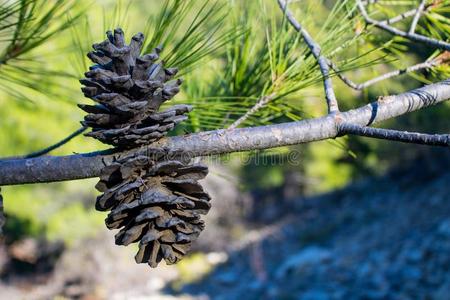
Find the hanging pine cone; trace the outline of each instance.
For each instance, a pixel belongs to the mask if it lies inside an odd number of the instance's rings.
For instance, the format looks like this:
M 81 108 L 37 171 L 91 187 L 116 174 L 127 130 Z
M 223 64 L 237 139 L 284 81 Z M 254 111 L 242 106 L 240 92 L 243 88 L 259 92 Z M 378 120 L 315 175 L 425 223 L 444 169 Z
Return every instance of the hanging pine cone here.
M 199 216 L 207 213 L 210 208 L 210 198 L 197 181 L 206 177 L 208 171 L 207 167 L 201 164 L 188 164 L 178 160 L 160 161 L 149 161 L 147 156 L 137 156 L 123 159 L 105 168 L 104 172 L 96 188 L 104 193 L 97 198 L 96 209 L 104 211 L 111 210 L 106 220 L 106 224 L 109 229 L 121 229 L 115 236 L 116 245 L 125 245 L 139 241 L 139 251 L 135 258 L 137 263 L 147 263 L 152 267 L 156 267 L 163 258 L 167 264 L 173 264 L 179 261 L 186 253 L 204 228 L 204 223 Z
M 93 45 L 94 50 L 87 55 L 95 63 L 80 81 L 84 86 L 82 90 L 85 96 L 95 101 L 98 105 L 79 105 L 79 107 L 88 113 L 82 124 L 93 129 L 86 135 L 97 139 L 104 143 L 123 149 L 129 149 L 148 144 L 157 140 L 164 136 L 179 123 L 187 119 L 186 115 L 192 108 L 187 105 L 174 106 L 163 112 L 157 112 L 162 104 L 171 99 L 179 92 L 179 88 L 182 83 L 182 79 L 173 79 L 178 72 L 177 68 L 165 68 L 163 62 L 158 62 L 161 48 L 156 48 L 152 53 L 140 56 L 143 44 L 144 37 L 142 33 L 135 34 L 129 45 L 125 44 L 124 33 L 120 28 L 113 31 L 107 31 L 108 39 L 101 43 Z
M 155 268 L 163 258 L 167 264 L 176 263 L 184 256 L 204 228 L 204 223 L 199 217 L 210 210 L 210 198 L 197 181 L 207 176 L 208 168 L 201 164 L 192 164 L 180 158 L 166 159 L 164 150 L 148 149 L 145 156 L 136 151 L 118 158 L 115 162 L 105 167 L 99 182 L 96 187 L 102 194 L 97 198 L 96 209 L 110 212 L 105 222 L 109 229 L 120 229 L 115 238 L 116 244 L 125 246 L 139 241 L 139 251 L 135 257 L 137 263 L 146 263 Z M 108 39 L 102 43 L 93 45 L 95 51 L 88 53 L 89 57 L 95 64 L 81 81 L 85 95 L 99 104 L 95 105 L 79 105 L 88 114 L 82 123 L 93 129 L 87 135 L 114 146 L 120 150 L 131 149 L 150 144 L 160 139 L 177 124 L 187 118 L 186 114 L 192 109 L 188 105 L 177 105 L 158 113 L 160 106 L 180 91 L 181 79 L 173 80 L 178 70 L 164 68 L 163 63 L 157 63 L 161 49 L 157 48 L 150 54 L 140 56 L 144 36 L 140 33 L 134 36 L 130 44 L 126 46 L 122 29 L 117 29 L 113 32 L 107 32 Z
M 3 199 L 1 193 L 1 188 L 0 191 L 0 235 L 2 235 L 3 234 L 2 229 L 5 223 L 5 219 L 3 207 Z

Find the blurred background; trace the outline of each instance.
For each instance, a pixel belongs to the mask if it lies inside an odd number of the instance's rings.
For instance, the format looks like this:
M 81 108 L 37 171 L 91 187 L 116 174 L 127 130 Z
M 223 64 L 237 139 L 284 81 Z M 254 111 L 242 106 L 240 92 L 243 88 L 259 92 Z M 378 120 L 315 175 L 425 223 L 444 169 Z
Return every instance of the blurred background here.
M 450 299 L 450 152 L 446 149 L 343 136 L 335 140 L 270 150 L 204 158 L 211 172 L 203 184 L 212 197 L 212 209 L 206 217 L 206 228 L 188 256 L 175 266 L 161 265 L 156 269 L 134 263 L 135 248 L 114 246 L 114 234 L 104 227 L 105 213 L 94 210 L 96 179 L 48 184 L 2 187 L 7 221 L 0 242 L 0 299 L 237 299 L 243 297 L 249 299 Z M 62 139 L 79 128 L 84 113 L 75 105 L 89 102 L 80 91 L 79 80 L 90 64 L 85 55 L 93 43 L 105 40 L 105 30 L 122 26 L 128 38 L 140 30 L 146 35 L 145 52 L 163 44 L 163 58 L 167 65 L 179 67 L 184 80 L 182 92 L 171 102 L 192 104 L 195 108 L 187 122 L 177 127 L 173 135 L 228 127 L 264 96 L 273 95 L 273 100 L 247 120 L 242 126 L 254 126 L 294 121 L 326 114 L 320 71 L 304 43 L 285 21 L 274 0 L 167 1 L 153 0 L 112 1 L 0 0 L 0 157 L 23 155 L 46 147 Z M 447 54 L 365 26 L 352 1 L 303 0 L 290 5 L 296 16 L 322 46 L 325 55 L 330 58 L 352 79 L 361 83 L 391 70 L 400 69 Z M 354 91 L 335 78 L 337 96 L 343 111 L 375 100 L 379 96 L 402 92 L 449 77 L 450 69 L 445 61 L 438 66 L 383 81 L 362 91 Z M 383 123 L 384 127 L 433 133 L 449 133 L 450 104 L 445 103 Z M 434 1 L 419 22 L 417 32 L 447 41 L 450 31 L 450 1 Z M 419 1 L 381 1 L 369 8 L 378 19 L 387 19 L 417 7 Z M 58 155 L 96 151 L 107 147 L 89 138 L 79 136 L 51 153 Z M 397 25 L 407 30 L 410 19 Z

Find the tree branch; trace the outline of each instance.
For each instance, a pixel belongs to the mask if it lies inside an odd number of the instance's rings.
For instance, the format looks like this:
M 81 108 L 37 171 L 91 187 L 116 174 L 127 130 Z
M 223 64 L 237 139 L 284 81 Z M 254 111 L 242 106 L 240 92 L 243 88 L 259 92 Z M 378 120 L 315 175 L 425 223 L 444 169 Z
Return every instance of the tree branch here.
M 273 99 L 276 95 L 275 94 L 271 94 L 271 95 L 264 96 L 260 98 L 254 106 L 242 116 L 234 122 L 227 128 L 232 129 L 236 128 L 242 124 L 258 111 L 266 106 L 269 102 L 273 100 Z
M 377 21 L 371 18 L 361 0 L 357 0 L 357 4 L 360 11 L 362 15 L 367 23 L 386 31 L 394 35 L 400 36 L 416 42 L 422 43 L 432 47 L 441 49 L 446 50 L 450 50 L 450 44 L 446 42 L 421 35 L 413 33 L 408 33 L 388 25 L 387 23 L 381 21 Z
M 427 134 L 411 132 L 377 128 L 370 127 L 346 123 L 341 123 L 338 130 L 341 135 L 348 135 L 348 134 L 361 136 L 380 139 L 409 143 L 425 145 L 450 147 L 450 134 Z
M 74 138 L 86 131 L 88 127 L 82 126 L 71 134 L 60 141 L 44 149 L 25 155 L 21 157 L 16 157 L 6 158 L 9 159 L 24 159 L 33 158 L 45 155 L 58 148 L 64 145 L 70 141 Z
M 421 0 L 421 2 L 419 5 L 415 14 L 408 33 L 410 34 L 414 34 L 418 23 L 423 12 L 425 7 L 426 0 Z
M 402 69 L 397 70 L 383 74 L 360 84 L 356 83 L 344 75 L 333 61 L 329 60 L 328 61 L 329 66 L 335 71 L 337 76 L 348 86 L 356 90 L 362 90 L 372 85 L 384 80 L 405 74 L 425 69 L 430 69 L 448 61 L 446 57 L 449 51 L 444 51 L 442 54 L 434 59 L 427 61 Z M 417 23 L 423 13 L 433 6 L 432 4 L 426 5 L 426 1 L 422 0 L 418 8 L 408 11 L 388 20 L 380 21 L 373 21 L 384 26 L 398 22 L 408 17 L 414 16 L 410 29 L 409 34 L 414 34 Z M 365 9 L 364 5 L 377 3 L 378 1 L 359 1 L 357 2 L 359 9 L 366 20 L 370 19 Z
M 278 0 L 279 7 L 281 8 L 286 17 L 290 23 L 302 36 L 313 55 L 318 62 L 323 77 L 325 93 L 326 101 L 327 99 L 328 111 L 330 113 L 334 113 L 339 112 L 338 104 L 333 87 L 333 84 L 330 76 L 330 72 L 329 68 L 328 59 L 321 54 L 321 48 L 314 40 L 305 28 L 303 28 L 299 22 L 295 19 L 291 11 L 287 9 L 287 4 L 285 0 Z
M 405 19 L 416 15 L 417 11 L 417 9 L 414 9 L 410 10 L 392 18 L 388 19 L 384 21 L 379 21 L 382 23 L 389 25 L 391 25 L 401 21 Z
M 450 99 L 450 79 L 394 96 L 380 97 L 378 101 L 356 109 L 334 115 L 330 115 L 319 118 L 275 125 L 227 130 L 219 130 L 181 136 L 167 137 L 145 148 L 131 151 L 138 152 L 142 155 L 150 155 L 154 153 L 154 149 L 158 149 L 168 155 L 185 155 L 192 157 L 220 154 L 243 151 L 264 149 L 310 142 L 334 138 L 339 135 L 339 123 L 349 123 L 362 126 L 367 126 L 439 103 Z M 122 153 L 98 152 L 96 153 L 58 157 L 42 157 L 30 159 L 0 161 L 0 185 L 7 185 L 72 180 L 99 176 L 103 167 L 109 164 L 119 156 L 131 153 Z
M 339 69 L 336 64 L 329 60 L 330 67 L 335 71 L 337 76 L 347 85 L 352 88 L 356 90 L 362 90 L 381 81 L 398 76 L 409 73 L 425 69 L 430 69 L 438 65 L 444 61 L 437 59 L 432 60 L 428 61 L 411 66 L 403 69 L 392 71 L 376 77 L 360 84 L 356 83 L 341 73 Z

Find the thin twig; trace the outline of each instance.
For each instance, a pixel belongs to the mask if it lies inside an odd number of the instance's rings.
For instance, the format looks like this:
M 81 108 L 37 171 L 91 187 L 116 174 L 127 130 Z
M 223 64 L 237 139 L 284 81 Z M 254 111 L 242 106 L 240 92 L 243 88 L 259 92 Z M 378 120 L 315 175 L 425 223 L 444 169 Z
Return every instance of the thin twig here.
M 379 139 L 409 143 L 424 145 L 437 146 L 450 147 L 450 134 L 427 134 L 412 132 L 402 131 L 387 129 L 376 128 L 358 125 L 347 123 L 341 123 L 338 127 L 339 135 L 348 135 L 348 134 Z
M 36 152 L 31 153 L 23 157 L 25 158 L 29 158 L 38 157 L 47 154 L 52 151 L 62 146 L 67 143 L 74 138 L 86 131 L 88 127 L 84 126 L 83 126 L 65 138 L 58 142 L 46 148 Z
M 228 129 L 232 129 L 236 128 L 242 124 L 257 112 L 268 104 L 275 97 L 275 93 L 270 95 L 264 96 L 260 98 L 254 106 L 242 116 L 229 126 Z
M 405 19 L 416 15 L 417 11 L 417 9 L 413 9 L 411 10 L 410 10 L 392 18 L 388 19 L 384 21 L 380 21 L 380 23 L 391 25 L 401 21 Z
M 338 67 L 334 62 L 330 61 L 329 62 L 330 67 L 335 71 L 337 76 L 347 85 L 352 88 L 356 90 L 362 90 L 368 87 L 381 81 L 405 74 L 425 69 L 430 69 L 443 63 L 447 61 L 445 58 L 437 57 L 435 59 L 414 65 L 406 68 L 393 71 L 376 77 L 363 83 L 358 84 L 353 81 L 347 77 L 340 71 Z M 415 16 L 415 21 L 413 20 L 411 27 L 414 30 L 417 25 L 418 20 L 417 17 L 418 15 L 420 19 L 420 15 L 431 7 L 433 5 L 426 5 L 426 1 L 422 1 L 419 8 L 408 11 L 388 20 L 378 22 L 381 24 L 387 25 L 395 23 L 404 19 L 408 17 Z M 448 53 L 446 50 L 443 54 Z M 369 2 L 374 4 L 376 2 Z
M 366 10 L 364 5 L 362 4 L 361 0 L 356 0 L 359 9 L 366 22 L 390 33 L 397 36 L 403 37 L 412 41 L 422 43 L 434 48 L 437 48 L 446 50 L 450 50 L 450 44 L 446 42 L 414 33 L 408 33 L 391 26 L 383 22 L 378 21 L 371 18 Z
M 414 34 L 418 23 L 421 16 L 425 7 L 426 0 L 422 0 L 417 9 L 410 27 L 409 34 Z
M 414 16 L 416 16 L 418 9 L 415 8 L 408 11 L 404 12 L 399 15 L 383 21 L 379 21 L 380 23 L 388 25 L 391 25 L 404 20 L 407 18 Z M 424 3 L 424 7 L 422 9 L 421 14 L 425 13 L 426 12 L 433 7 L 433 4 L 429 4 L 425 5 Z
M 421 63 L 402 69 L 397 70 L 383 74 L 367 81 L 359 84 L 356 83 L 347 77 L 339 70 L 338 66 L 331 61 L 329 61 L 331 68 L 335 71 L 337 76 L 347 85 L 352 88 L 356 90 L 362 90 L 381 81 L 388 79 L 405 74 L 417 71 L 424 69 L 430 69 L 434 67 L 439 65 L 441 63 L 437 59 L 433 59 L 433 60 Z
M 299 22 L 295 18 L 290 10 L 288 10 L 286 0 L 278 0 L 278 3 L 283 12 L 290 23 L 302 36 L 313 55 L 317 60 L 323 77 L 325 93 L 326 101 L 327 99 L 328 111 L 330 113 L 334 113 L 339 112 L 338 104 L 333 87 L 333 84 L 330 75 L 330 71 L 328 61 L 321 53 L 321 48 L 314 40 L 305 28 L 303 28 Z
M 393 18 L 382 21 L 380 21 L 380 23 L 387 24 L 394 24 L 403 20 L 407 18 L 411 17 L 415 15 L 417 11 L 417 9 L 412 9 L 408 11 L 394 17 Z M 343 47 L 343 45 L 342 45 L 338 47 L 331 52 L 330 56 L 331 56 L 335 55 L 333 54 L 339 52 Z M 429 9 L 433 7 L 433 5 L 431 4 L 427 4 L 429 5 L 426 5 L 423 12 L 427 12 Z
M 82 127 L 75 131 L 65 138 L 58 142 L 44 149 L 22 156 L 5 158 L 4 159 L 12 160 L 19 159 L 26 159 L 33 158 L 45 155 L 69 142 L 71 140 L 82 133 L 87 130 L 88 127 L 82 126 Z

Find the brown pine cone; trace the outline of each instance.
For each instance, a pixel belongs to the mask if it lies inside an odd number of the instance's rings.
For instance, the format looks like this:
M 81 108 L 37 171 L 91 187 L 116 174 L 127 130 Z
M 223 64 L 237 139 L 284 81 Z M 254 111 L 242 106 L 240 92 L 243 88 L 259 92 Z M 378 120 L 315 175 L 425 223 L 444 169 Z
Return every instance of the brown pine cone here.
M 120 28 L 113 31 L 107 31 L 108 39 L 101 43 L 93 45 L 94 50 L 87 55 L 95 63 L 85 75 L 87 77 L 79 81 L 85 86 L 81 89 L 85 96 L 95 101 L 98 105 L 79 105 L 79 107 L 88 113 L 82 124 L 92 128 L 92 132 L 85 134 L 116 147 L 130 149 L 156 141 L 165 135 L 179 123 L 187 119 L 186 115 L 192 108 L 187 105 L 179 105 L 162 112 L 157 112 L 163 103 L 173 98 L 179 92 L 182 79 L 173 79 L 178 72 L 177 68 L 165 68 L 163 62 L 158 62 L 161 48 L 156 48 L 152 53 L 140 56 L 144 38 L 142 33 L 135 34 L 129 45 L 125 44 L 124 33 Z
M 109 229 L 121 229 L 115 236 L 116 244 L 123 245 L 139 242 L 139 251 L 135 258 L 137 263 L 147 263 L 152 267 L 156 267 L 163 258 L 167 264 L 173 264 L 179 261 L 186 253 L 204 228 L 204 223 L 199 216 L 207 213 L 210 208 L 210 198 L 197 181 L 206 177 L 208 171 L 207 167 L 201 164 L 188 164 L 178 160 L 160 161 L 151 161 L 145 156 L 138 156 L 123 159 L 107 167 L 96 188 L 104 193 L 97 198 L 96 206 L 97 210 L 111 210 L 105 222 Z

